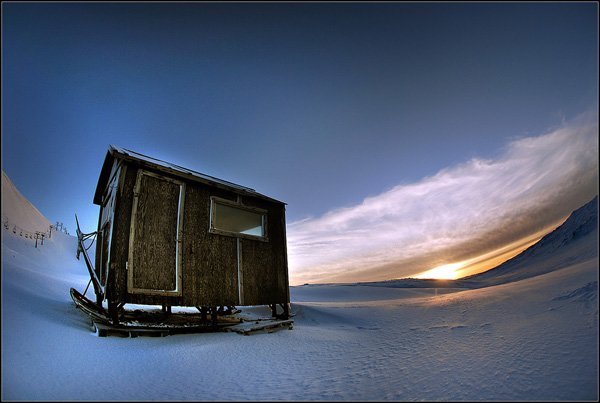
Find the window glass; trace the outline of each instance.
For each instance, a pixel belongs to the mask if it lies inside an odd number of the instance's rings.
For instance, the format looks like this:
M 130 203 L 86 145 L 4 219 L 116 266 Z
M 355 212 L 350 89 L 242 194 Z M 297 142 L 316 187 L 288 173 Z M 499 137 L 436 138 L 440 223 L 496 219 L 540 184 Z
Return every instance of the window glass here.
M 218 230 L 239 234 L 250 235 L 260 237 L 264 237 L 264 214 L 224 204 L 214 201 L 213 204 L 213 217 L 212 228 Z

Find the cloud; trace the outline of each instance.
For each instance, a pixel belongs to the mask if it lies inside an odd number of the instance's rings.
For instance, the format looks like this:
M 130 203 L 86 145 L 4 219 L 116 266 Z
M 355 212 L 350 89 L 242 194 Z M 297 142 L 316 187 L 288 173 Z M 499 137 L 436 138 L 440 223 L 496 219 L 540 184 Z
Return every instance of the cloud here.
M 560 222 L 573 210 L 591 199 L 598 191 L 598 118 L 596 114 L 585 114 L 543 135 L 516 139 L 508 144 L 500 157 L 493 159 L 475 158 L 465 163 L 445 169 L 416 183 L 399 185 L 379 195 L 367 198 L 360 204 L 331 211 L 318 218 L 306 219 L 288 225 L 288 250 L 291 283 L 314 282 L 379 280 L 410 276 L 439 265 L 472 258 L 506 246 Z

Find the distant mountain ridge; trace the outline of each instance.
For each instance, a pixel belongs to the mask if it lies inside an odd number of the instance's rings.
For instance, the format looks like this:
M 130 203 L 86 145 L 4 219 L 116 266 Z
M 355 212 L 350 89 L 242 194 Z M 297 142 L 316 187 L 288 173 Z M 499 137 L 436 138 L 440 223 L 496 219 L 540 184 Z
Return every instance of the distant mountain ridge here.
M 485 272 L 461 278 L 457 281 L 482 282 L 486 285 L 499 284 L 531 277 L 558 269 L 568 263 L 572 264 L 576 261 L 583 261 L 598 255 L 598 194 L 593 199 L 572 213 L 563 224 L 545 236 L 539 241 L 518 255 L 498 266 Z

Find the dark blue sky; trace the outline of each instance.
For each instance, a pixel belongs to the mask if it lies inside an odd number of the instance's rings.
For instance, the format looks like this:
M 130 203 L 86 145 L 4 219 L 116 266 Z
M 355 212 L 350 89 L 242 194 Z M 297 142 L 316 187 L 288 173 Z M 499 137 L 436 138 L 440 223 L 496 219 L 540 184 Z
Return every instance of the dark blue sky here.
M 598 8 L 596 2 L 533 3 L 119 3 L 2 3 L 2 168 L 21 191 L 50 221 L 63 221 L 73 233 L 75 212 L 82 217 L 84 232 L 96 229 L 97 209 L 91 201 L 108 144 L 113 144 L 244 185 L 288 203 L 288 223 L 337 208 L 359 204 L 365 197 L 377 195 L 397 185 L 413 183 L 475 157 L 494 158 L 515 138 L 538 135 L 586 111 L 598 109 Z

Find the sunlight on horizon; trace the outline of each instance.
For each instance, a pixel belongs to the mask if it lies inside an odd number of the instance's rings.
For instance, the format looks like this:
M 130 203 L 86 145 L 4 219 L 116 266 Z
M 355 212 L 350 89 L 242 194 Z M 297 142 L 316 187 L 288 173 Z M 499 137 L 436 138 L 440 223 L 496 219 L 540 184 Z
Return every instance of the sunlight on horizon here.
M 498 249 L 464 261 L 441 265 L 413 276 L 413 278 L 424 279 L 446 279 L 455 280 L 480 273 L 484 272 L 498 266 L 519 254 L 540 240 L 546 234 L 550 232 L 565 220 L 562 220 L 549 226 L 533 234 L 533 235 L 517 241 Z
M 458 270 L 466 264 L 463 262 L 459 262 L 457 263 L 453 263 L 441 265 L 415 276 L 415 278 L 424 279 L 448 279 L 453 280 L 458 278 Z

